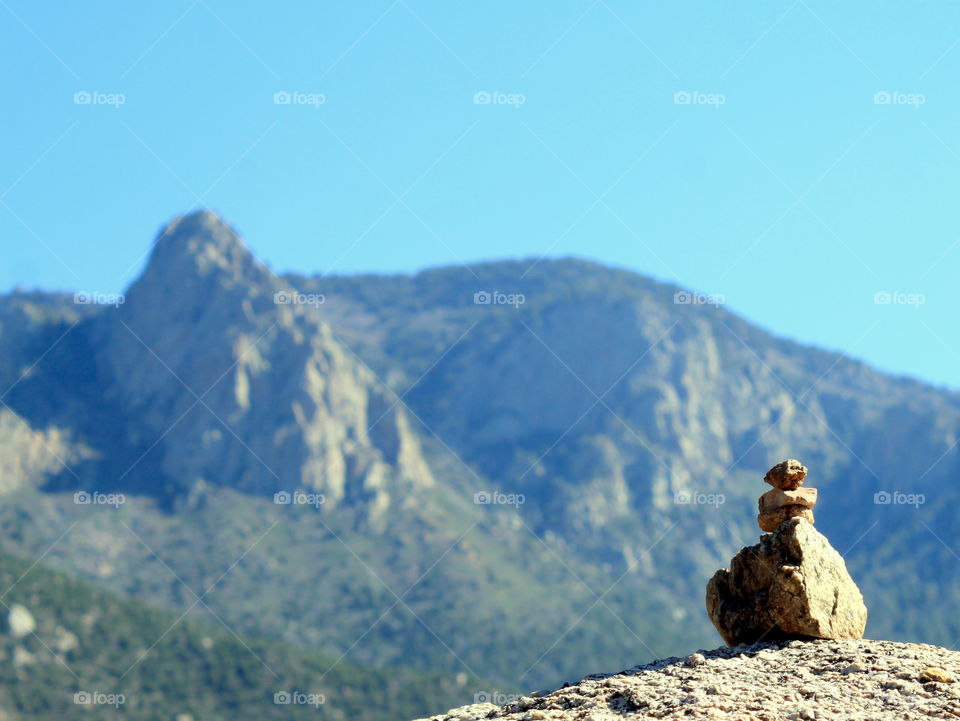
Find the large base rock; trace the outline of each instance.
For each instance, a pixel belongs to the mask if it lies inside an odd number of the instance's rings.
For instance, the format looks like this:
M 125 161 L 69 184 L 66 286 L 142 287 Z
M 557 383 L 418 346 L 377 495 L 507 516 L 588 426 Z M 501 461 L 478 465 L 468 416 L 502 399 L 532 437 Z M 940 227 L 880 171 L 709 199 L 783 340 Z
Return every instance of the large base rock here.
M 731 560 L 731 568 L 718 571 L 707 585 L 706 604 L 709 617 L 728 645 L 791 638 L 860 639 L 866 626 L 867 612 L 860 591 L 848 573 L 842 557 L 809 522 L 793 517 L 772 533 L 763 535 L 759 544 L 744 548 Z

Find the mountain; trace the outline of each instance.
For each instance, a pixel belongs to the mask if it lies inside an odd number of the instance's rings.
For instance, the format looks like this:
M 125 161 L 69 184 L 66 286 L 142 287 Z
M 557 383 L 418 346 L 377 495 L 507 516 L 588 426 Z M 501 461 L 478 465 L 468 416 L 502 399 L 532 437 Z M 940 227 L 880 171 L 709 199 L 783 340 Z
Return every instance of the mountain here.
M 956 682 L 960 669 L 960 653 L 934 646 L 861 640 L 857 641 L 800 641 L 756 644 L 694 653 L 686 657 L 660 660 L 615 674 L 599 673 L 551 692 L 499 698 L 482 698 L 480 702 L 431 717 L 429 721 L 456 721 L 460 719 L 507 719 L 515 721 L 594 719 L 671 719 L 706 718 L 749 720 L 776 719 L 814 719 L 828 721 L 848 721 L 852 719 L 903 720 L 956 717 L 960 689 Z
M 820 493 L 816 524 L 845 557 L 871 611 L 867 635 L 950 644 L 960 633 L 960 621 L 940 610 L 960 600 L 955 521 L 947 512 L 957 492 L 960 398 L 956 393 L 879 373 L 855 359 L 782 340 L 684 289 L 577 259 L 501 262 L 435 269 L 408 276 L 312 277 L 275 273 L 252 257 L 236 231 L 206 210 L 174 221 L 161 230 L 142 274 L 117 305 L 91 304 L 62 293 L 17 292 L 0 300 L 0 451 L 4 454 L 0 532 L 7 550 L 121 595 L 183 613 L 195 600 L 191 590 L 215 586 L 204 603 L 242 637 L 268 637 L 372 668 L 454 672 L 487 679 L 501 691 L 550 685 L 614 664 L 624 667 L 716 641 L 703 609 L 703 587 L 713 571 L 756 534 L 754 503 L 767 467 L 785 457 L 801 458 Z M 96 494 L 90 504 L 73 502 L 80 489 Z M 121 493 L 123 504 L 97 504 Z
M 380 373 L 399 364 L 404 371 L 398 389 L 412 408 L 472 468 L 491 485 L 525 494 L 524 519 L 540 536 L 554 538 L 564 552 L 647 576 L 699 601 L 702 582 L 733 538 L 745 543 L 755 532 L 753 499 L 766 468 L 783 457 L 803 458 L 823 495 L 817 523 L 844 553 L 874 600 L 870 630 L 890 637 L 954 641 L 953 626 L 927 612 L 938 596 L 957 600 L 957 524 L 945 513 L 960 475 L 960 395 L 878 372 L 856 360 L 774 337 L 716 305 L 678 302 L 692 297 L 689 291 L 576 259 L 536 263 L 495 263 L 465 268 L 446 268 L 394 279 L 289 277 L 307 293 L 323 289 L 330 299 L 319 312 Z M 526 296 L 520 307 L 472 304 L 472 293 L 493 289 Z M 938 573 L 916 578 L 919 559 Z M 643 553 L 668 528 L 653 553 Z
M 105 379 L 99 388 L 105 402 L 136 422 L 125 423 L 121 443 L 129 451 L 141 451 L 154 460 L 149 477 L 136 479 L 137 457 L 117 479 L 118 487 L 157 492 L 155 472 L 189 489 L 199 483 L 224 484 L 254 496 L 303 490 L 322 495 L 329 508 L 365 506 L 370 522 L 379 522 L 398 496 L 412 496 L 434 482 L 407 417 L 361 365 L 333 340 L 327 327 L 303 306 L 274 302 L 289 290 L 250 255 L 236 235 L 211 214 L 200 214 L 175 221 L 164 230 L 155 244 L 147 270 L 126 293 L 125 303 L 91 330 L 98 368 Z M 163 492 L 178 493 L 180 485 Z
M 318 711 L 333 719 L 394 719 L 401 709 L 411 715 L 427 713 L 434 692 L 455 703 L 473 683 L 464 677 L 440 673 L 421 675 L 401 670 L 380 671 L 337 662 L 337 658 L 309 652 L 264 638 L 243 639 L 230 633 L 211 615 L 201 621 L 184 620 L 180 615 L 109 594 L 88 583 L 37 567 L 24 559 L 0 553 L 0 584 L 3 588 L 0 639 L 0 717 L 11 720 L 56 721 L 66 718 L 106 719 L 133 718 L 152 721 L 293 719 L 315 717 Z

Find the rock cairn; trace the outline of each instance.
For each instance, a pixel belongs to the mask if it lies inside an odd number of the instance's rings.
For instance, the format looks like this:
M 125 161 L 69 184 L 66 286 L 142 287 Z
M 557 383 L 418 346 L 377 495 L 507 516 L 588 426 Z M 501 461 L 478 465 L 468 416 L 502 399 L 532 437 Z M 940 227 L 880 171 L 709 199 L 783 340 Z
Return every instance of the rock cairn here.
M 706 587 L 706 605 L 709 617 L 726 643 L 730 646 L 785 639 L 860 639 L 864 633 L 867 613 L 861 593 L 849 574 L 842 557 L 814 527 L 812 509 L 817 499 L 817 489 L 801 487 L 808 470 L 798 461 L 790 459 L 774 465 L 763 479 L 775 488 L 760 497 L 758 524 L 764 532 L 758 545 L 742 548 L 730 562 L 730 568 L 717 571 Z
M 814 518 L 812 510 L 817 500 L 817 490 L 813 488 L 802 488 L 808 469 L 795 459 L 789 459 L 779 463 L 769 470 L 763 480 L 774 488 L 763 494 L 759 500 L 758 525 L 762 531 L 771 532 L 775 530 L 788 518 L 799 517 L 813 524 Z

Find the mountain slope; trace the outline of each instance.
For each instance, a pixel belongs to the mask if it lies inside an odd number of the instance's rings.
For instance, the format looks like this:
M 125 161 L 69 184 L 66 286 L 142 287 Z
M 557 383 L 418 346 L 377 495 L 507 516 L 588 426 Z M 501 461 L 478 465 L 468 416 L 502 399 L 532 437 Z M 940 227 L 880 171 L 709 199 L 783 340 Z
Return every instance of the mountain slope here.
M 138 420 L 129 426 L 128 444 L 140 447 L 161 439 L 149 452 L 158 454 L 165 477 L 191 485 L 197 482 L 227 483 L 237 490 L 262 495 L 301 490 L 321 493 L 331 508 L 344 503 L 367 506 L 371 520 L 379 523 L 392 502 L 434 482 L 406 417 L 363 367 L 332 339 L 327 328 L 302 305 L 282 303 L 287 289 L 249 254 L 233 231 L 208 212 L 175 221 L 159 238 L 146 271 L 127 293 L 127 299 L 114 316 L 103 319 L 98 346 L 106 373 L 112 379 L 105 396 Z
M 0 584 L 5 590 L 2 607 L 4 622 L 0 638 L 0 711 L 5 719 L 56 720 L 79 717 L 94 719 L 133 718 L 149 721 L 191 718 L 211 721 L 274 718 L 308 718 L 322 712 L 325 718 L 391 720 L 401 708 L 412 714 L 428 711 L 430 688 L 452 700 L 469 698 L 468 690 L 477 683 L 451 674 L 419 675 L 403 671 L 380 672 L 300 650 L 269 639 L 240 639 L 210 616 L 196 622 L 122 598 L 5 553 L 0 553 Z
M 365 278 L 289 278 L 306 292 L 325 292 L 330 300 L 317 311 L 371 364 L 403 368 L 396 389 L 430 428 L 439 430 L 450 447 L 496 487 L 526 494 L 525 521 L 540 534 L 555 536 L 571 554 L 628 568 L 694 599 L 733 537 L 745 544 L 756 531 L 752 516 L 758 480 L 773 461 L 785 457 L 803 458 L 822 493 L 817 522 L 843 552 L 849 550 L 851 568 L 884 613 L 872 614 L 871 628 L 888 636 L 950 642 L 960 630 L 950 622 L 930 618 L 928 608 L 936 595 L 958 600 L 957 526 L 946 513 L 960 475 L 960 398 L 957 394 L 880 373 L 852 359 L 776 338 L 719 307 L 675 302 L 678 288 L 588 262 L 563 260 L 439 269 L 388 281 Z M 526 302 L 518 307 L 473 304 L 474 292 L 493 289 L 525 295 Z M 908 546 L 939 571 L 914 583 L 891 583 L 892 579 L 917 576 L 900 550 Z M 876 503 L 898 491 L 924 498 L 920 506 Z M 677 505 L 675 501 L 723 496 L 725 505 Z M 653 553 L 637 558 L 665 528 L 671 528 Z M 365 328 L 380 329 L 371 339 Z
M 438 437 L 428 432 L 307 306 L 274 301 L 288 287 L 247 256 L 237 236 L 216 217 L 204 213 L 174 223 L 161 234 L 143 276 L 129 289 L 125 304 L 77 315 L 66 298 L 47 323 L 26 328 L 38 337 L 63 336 L 10 395 L 10 404 L 35 433 L 63 434 L 72 452 L 0 506 L 0 526 L 24 554 L 37 555 L 114 590 L 181 610 L 192 602 L 188 590 L 171 580 L 171 570 L 192 588 L 202 588 L 231 569 L 207 603 L 234 628 L 251 635 L 269 634 L 362 663 L 432 669 L 454 667 L 471 675 L 477 667 L 503 687 L 512 687 L 527 668 L 534 681 L 569 672 L 565 661 L 541 658 L 563 626 L 585 615 L 571 639 L 598 639 L 613 617 L 604 606 L 591 607 L 607 573 L 584 564 L 572 569 L 526 527 L 513 508 L 476 506 L 478 482 Z M 634 627 L 670 608 L 670 597 L 654 589 L 616 614 Z M 75 488 L 129 495 L 121 509 L 72 507 Z M 296 489 L 321 492 L 324 503 L 288 506 L 272 504 L 274 492 Z M 623 651 L 619 638 L 584 646 L 583 665 Z M 644 634 L 646 642 L 658 646 L 691 641 L 657 629 Z M 343 471 L 336 484 L 324 472 L 330 467 Z M 68 539 L 48 550 L 61 531 L 70 529 Z M 16 296 L 7 305 L 19 309 L 27 300 Z M 578 577 L 588 584 L 565 588 Z M 37 403 L 48 396 L 61 403 Z
M 817 524 L 842 552 L 871 609 L 868 634 L 951 643 L 960 633 L 960 621 L 937 610 L 960 599 L 955 523 L 946 511 L 956 495 L 960 402 L 956 394 L 878 373 L 851 359 L 776 338 L 719 307 L 674 302 L 679 289 L 626 272 L 576 260 L 494 263 L 426 271 L 414 276 L 278 277 L 252 258 L 235 232 L 211 213 L 177 219 L 160 234 L 148 264 L 120 307 L 76 305 L 68 295 L 16 294 L 0 299 L 0 388 L 9 388 L 0 407 L 0 446 L 14 469 L 0 475 L 0 529 L 18 553 L 46 560 L 109 589 L 181 611 L 194 600 L 170 570 L 192 588 L 204 588 L 231 569 L 206 602 L 223 620 L 245 635 L 268 635 L 368 665 L 463 671 L 505 687 L 548 685 L 613 663 L 624 665 L 714 643 L 701 598 L 706 579 L 757 532 L 753 513 L 763 471 L 782 457 L 801 457 L 821 493 Z M 128 501 L 119 509 L 72 505 L 77 489 L 126 492 Z M 872 502 L 880 491 L 923 494 L 919 506 Z M 274 493 L 298 490 L 322 495 L 309 504 L 274 504 Z

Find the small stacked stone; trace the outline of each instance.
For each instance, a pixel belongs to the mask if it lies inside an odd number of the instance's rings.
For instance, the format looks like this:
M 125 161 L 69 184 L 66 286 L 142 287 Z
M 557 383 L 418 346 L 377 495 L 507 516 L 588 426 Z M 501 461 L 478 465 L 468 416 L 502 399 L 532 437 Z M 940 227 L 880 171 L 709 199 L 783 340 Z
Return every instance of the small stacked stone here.
M 815 519 L 812 510 L 817 500 L 817 488 L 801 488 L 808 469 L 795 459 L 787 459 L 773 466 L 764 477 L 764 481 L 774 487 L 759 498 L 759 514 L 757 519 L 760 529 L 765 532 L 775 531 L 788 518 L 799 517 L 813 524 Z

